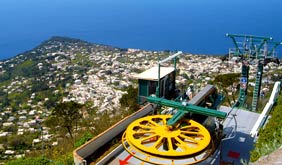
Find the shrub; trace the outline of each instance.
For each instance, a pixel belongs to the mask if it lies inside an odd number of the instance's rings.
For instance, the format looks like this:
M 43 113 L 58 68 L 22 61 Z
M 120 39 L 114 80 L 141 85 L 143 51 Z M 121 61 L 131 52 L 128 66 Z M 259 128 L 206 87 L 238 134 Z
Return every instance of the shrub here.
M 38 157 L 34 158 L 22 158 L 8 162 L 7 165 L 49 165 L 53 164 L 46 158 L 44 157 Z
M 93 134 L 89 133 L 91 132 L 86 132 L 82 137 L 75 142 L 74 146 L 77 147 L 81 146 L 82 145 L 88 141 L 93 138 Z
M 128 108 L 129 110 L 134 112 L 135 111 L 139 109 L 139 106 L 137 102 L 138 91 L 139 90 L 133 87 L 134 86 L 129 86 L 127 90 L 127 93 L 122 96 L 120 100 L 120 103 L 123 108 Z
M 250 161 L 253 162 L 257 160 L 262 156 L 264 156 L 272 152 L 278 148 L 282 145 L 282 115 L 281 110 L 282 112 L 282 97 L 281 95 L 278 99 L 277 105 L 276 105 L 271 113 L 271 117 L 267 124 L 264 128 L 259 131 L 259 137 L 257 142 L 253 151 L 251 151 L 251 156 Z

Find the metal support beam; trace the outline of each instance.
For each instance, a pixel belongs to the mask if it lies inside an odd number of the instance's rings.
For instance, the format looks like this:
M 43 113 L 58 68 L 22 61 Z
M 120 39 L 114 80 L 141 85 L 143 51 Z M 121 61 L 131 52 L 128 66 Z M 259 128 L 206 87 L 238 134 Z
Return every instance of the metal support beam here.
M 236 49 L 236 53 L 240 55 L 241 53 L 240 49 L 236 41 L 235 37 L 230 37 L 232 40 L 234 44 Z
M 174 65 L 175 71 L 173 72 L 176 72 L 176 57 L 182 54 L 181 50 L 180 52 L 179 50 L 178 52 L 158 62 L 158 85 L 156 91 L 157 98 L 158 96 L 159 98 L 161 93 L 160 89 L 161 91 L 160 86 L 160 75 L 161 63 L 163 63 L 170 60 L 174 59 Z M 175 73 L 174 76 L 176 75 Z M 175 81 L 175 76 L 174 79 Z
M 156 92 L 158 98 L 159 96 L 160 98 L 160 89 L 161 91 L 160 86 L 160 67 L 161 67 L 159 62 L 158 67 L 158 84 Z
M 239 47 L 238 42 L 237 44 L 236 38 L 244 38 L 250 40 L 248 41 L 251 45 L 252 49 L 254 49 L 257 57 L 255 58 L 259 58 L 259 54 L 260 50 L 261 49 L 263 45 L 264 45 L 269 41 L 274 39 L 271 37 L 256 36 L 248 35 L 232 34 L 228 34 L 227 32 L 226 36 L 231 38 L 234 44 L 236 49 L 236 53 L 239 53 L 240 56 L 244 51 L 243 49 L 243 52 L 242 52 Z M 260 42 L 260 44 L 255 47 L 254 42 Z
M 260 44 L 256 49 L 258 50 L 256 50 L 257 52 L 257 57 L 259 60 L 259 57 L 260 53 L 259 55 L 260 50 L 263 46 L 264 45 L 267 43 L 267 39 L 263 39 Z
M 270 37 L 259 36 L 245 35 L 235 34 L 231 34 L 227 33 L 226 36 L 229 37 L 238 37 L 247 38 L 258 39 L 262 39 L 271 40 L 274 38 Z
M 268 54 L 267 58 L 268 57 L 271 57 L 275 49 L 280 45 L 282 45 L 282 42 L 270 42 L 270 44 L 274 44 L 274 45 L 271 50 Z
M 184 111 L 191 112 L 207 116 L 210 116 L 217 117 L 222 119 L 226 118 L 227 113 L 219 111 L 202 107 L 197 106 L 189 104 L 185 105 L 187 106 L 182 105 L 182 103 L 169 100 L 166 99 L 149 96 L 148 98 L 147 96 L 147 101 L 152 103 L 159 104 L 161 105 L 170 107 Z
M 183 52 L 179 51 L 173 55 L 170 56 L 166 58 L 161 61 L 159 61 L 159 65 L 160 64 L 173 59 L 174 58 L 182 54 L 182 53 Z

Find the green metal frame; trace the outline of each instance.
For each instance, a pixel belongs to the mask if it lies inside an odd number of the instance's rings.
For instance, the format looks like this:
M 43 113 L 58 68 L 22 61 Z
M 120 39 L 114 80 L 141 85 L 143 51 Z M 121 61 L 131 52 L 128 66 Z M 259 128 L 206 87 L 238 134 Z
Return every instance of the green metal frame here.
M 246 84 L 245 88 L 240 87 L 239 96 L 239 98 L 237 102 L 234 107 L 240 107 L 244 105 L 246 98 L 248 86 L 249 79 L 248 81 L 249 73 L 249 66 L 245 64 L 243 63 L 245 62 L 243 62 L 241 74 L 241 78 L 244 79 L 246 79 L 246 83 L 245 86 Z
M 178 110 L 176 114 L 172 115 L 174 116 L 168 120 L 167 124 L 171 126 L 175 125 L 175 124 L 189 112 L 190 112 L 207 116 L 211 116 L 216 117 L 223 119 L 225 119 L 227 114 L 225 112 L 221 112 L 214 109 L 210 109 L 190 104 L 184 105 L 180 102 L 173 101 L 162 98 L 158 98 L 160 97 L 160 73 L 161 63 L 165 62 L 169 60 L 174 60 L 174 67 L 175 73 L 176 71 L 177 56 L 181 55 L 182 53 L 183 52 L 179 52 L 163 60 L 158 63 L 158 85 L 156 91 L 156 96 L 158 97 L 153 97 L 151 96 L 147 97 L 147 101 L 153 103 L 157 104 L 174 108 Z M 220 96 L 216 99 L 218 100 L 212 100 L 217 102 L 212 106 L 215 107 L 219 104 L 220 104 L 224 97 Z M 174 75 L 176 77 L 176 73 Z M 174 78 L 175 81 L 175 77 Z
M 269 43 L 274 45 L 273 46 L 270 52 L 268 52 L 267 56 L 270 57 L 271 57 L 276 48 L 280 45 L 282 45 L 282 42 L 271 42 Z
M 231 38 L 233 43 L 235 46 L 236 51 L 236 55 L 242 55 L 244 54 L 244 50 L 243 53 L 239 47 L 238 42 L 237 43 L 236 38 L 243 38 L 248 39 L 250 44 L 251 44 L 252 52 L 253 50 L 256 54 L 256 58 L 260 58 L 259 55 L 259 53 L 264 44 L 268 43 L 267 42 L 272 40 L 274 38 L 270 37 L 257 36 L 249 35 L 232 34 L 228 34 L 227 32 L 226 36 Z M 255 46 L 254 42 L 259 42 L 260 44 Z M 252 58 L 254 58 L 253 56 Z
M 138 81 L 138 87 L 139 85 L 138 92 L 138 104 L 143 104 L 145 100 L 146 99 L 142 100 L 142 96 L 143 98 L 148 96 L 148 80 L 144 80 L 140 79 Z
M 258 64 L 257 71 L 258 69 L 256 76 L 256 80 L 254 89 L 253 94 L 252 106 L 252 110 L 255 111 L 257 108 L 259 98 L 260 94 L 261 84 L 263 72 L 263 64 L 261 60 Z
M 183 117 L 186 113 L 190 112 L 207 116 L 211 116 L 223 119 L 225 119 L 227 114 L 224 112 L 219 111 L 212 109 L 202 107 L 190 104 L 184 105 L 180 102 L 177 102 L 161 98 L 149 96 L 148 98 L 147 96 L 147 101 L 153 103 L 178 109 L 178 111 L 167 123 L 167 124 L 172 126 L 173 125 Z
M 263 69 L 262 59 L 263 60 L 266 58 L 271 58 L 272 55 L 276 47 L 282 44 L 281 42 L 272 42 L 273 38 L 271 37 L 266 37 L 249 35 L 231 34 L 226 33 L 226 36 L 231 38 L 233 43 L 234 43 L 236 51 L 236 55 L 242 55 L 242 64 L 243 62 L 242 71 L 242 78 L 244 78 L 247 80 L 246 89 L 240 88 L 239 98 L 237 102 L 232 106 L 235 107 L 242 107 L 245 102 L 246 97 L 247 93 L 248 81 L 249 66 L 244 65 L 245 61 L 246 60 L 250 60 L 245 58 L 244 59 L 245 52 L 246 53 L 244 49 L 242 51 L 239 47 L 238 43 L 235 38 L 243 38 L 248 39 L 248 43 L 250 44 L 250 50 L 246 50 L 248 55 L 248 58 L 254 59 L 255 58 L 260 60 L 258 65 L 258 69 L 256 79 L 256 83 L 253 94 L 252 106 L 252 110 L 256 110 L 260 92 Z M 261 49 L 264 45 L 269 46 L 265 44 L 273 44 L 273 46 L 270 52 L 267 52 L 267 54 L 260 54 Z M 254 51 L 254 54 L 250 53 Z
M 176 72 L 176 58 L 183 53 L 180 51 L 174 54 L 175 55 L 170 56 L 165 59 L 162 60 L 158 62 L 158 85 L 156 91 L 156 96 L 159 97 L 160 97 L 160 75 L 161 63 L 164 63 L 165 62 L 173 59 L 174 61 L 174 72 Z M 177 77 L 174 77 L 174 81 L 175 79 Z M 176 73 L 173 75 L 176 76 Z

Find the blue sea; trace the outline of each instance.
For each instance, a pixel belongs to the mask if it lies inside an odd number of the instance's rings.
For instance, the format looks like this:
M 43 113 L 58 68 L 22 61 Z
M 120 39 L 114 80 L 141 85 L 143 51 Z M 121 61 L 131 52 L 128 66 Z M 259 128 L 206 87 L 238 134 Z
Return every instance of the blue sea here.
M 0 0 L 0 59 L 6 59 L 31 49 L 53 36 L 65 36 L 82 39 L 94 43 L 99 43 L 124 48 L 136 48 L 148 50 L 178 50 L 190 53 L 220 55 L 227 54 L 229 47 L 234 47 L 230 38 L 225 37 L 225 33 L 244 34 L 248 34 L 260 36 L 270 36 L 274 38 L 274 41 L 282 41 L 282 0 L 173 0 Z M 282 46 L 278 50 L 281 58 L 282 50 Z

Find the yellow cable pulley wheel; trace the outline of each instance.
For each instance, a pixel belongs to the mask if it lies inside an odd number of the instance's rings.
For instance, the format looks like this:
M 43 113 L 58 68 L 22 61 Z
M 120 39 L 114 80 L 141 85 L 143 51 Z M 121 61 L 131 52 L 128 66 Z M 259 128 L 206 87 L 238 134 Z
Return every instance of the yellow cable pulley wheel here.
M 192 120 L 188 119 L 181 119 L 176 126 L 172 127 L 166 125 L 167 121 L 173 116 L 170 115 L 157 115 L 153 116 L 149 116 L 136 120 L 129 125 L 126 131 L 126 139 L 130 145 L 132 145 L 142 151 L 150 154 L 158 156 L 171 157 L 178 157 L 191 155 L 196 154 L 204 150 L 210 144 L 211 138 L 209 131 L 205 127 L 198 123 Z

